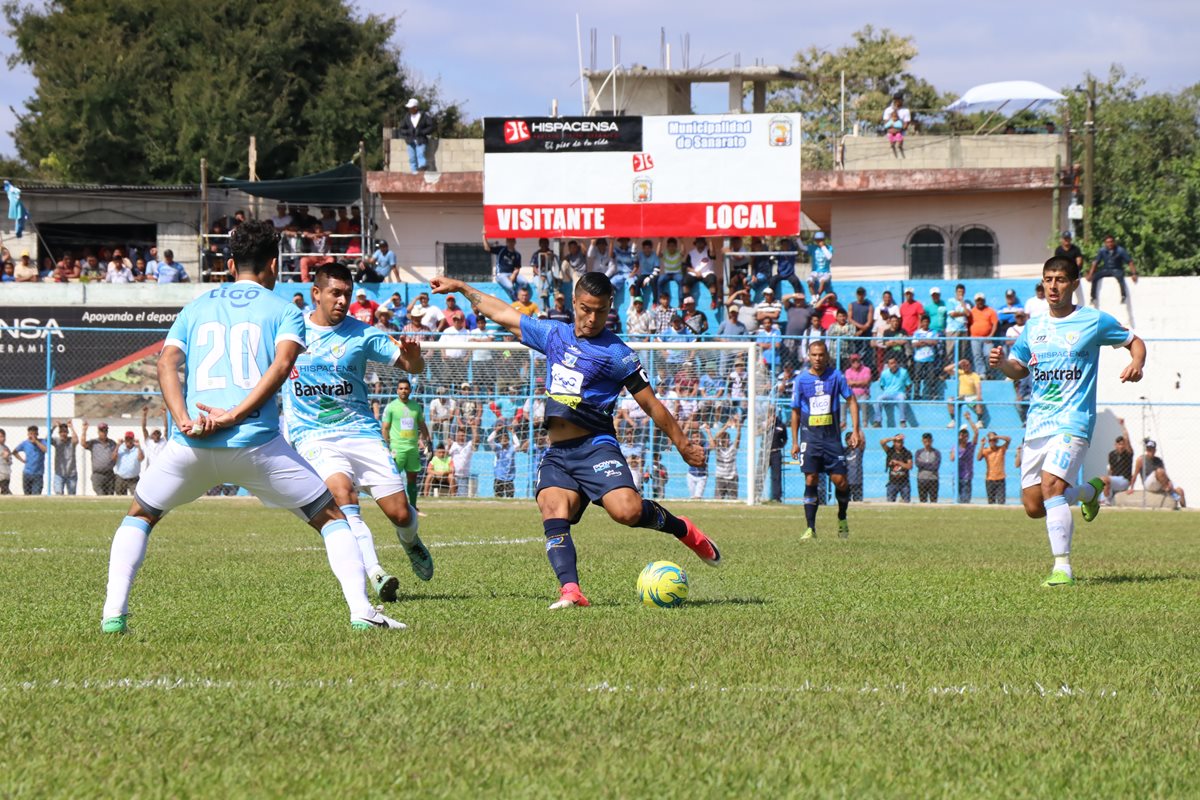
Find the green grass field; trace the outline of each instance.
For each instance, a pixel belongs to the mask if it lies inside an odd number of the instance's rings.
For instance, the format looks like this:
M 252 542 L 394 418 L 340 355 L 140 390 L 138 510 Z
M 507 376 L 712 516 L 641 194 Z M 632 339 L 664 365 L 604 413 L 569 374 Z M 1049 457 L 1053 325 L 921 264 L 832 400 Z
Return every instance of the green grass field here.
M 107 638 L 98 633 L 109 540 L 125 506 L 117 501 L 9 501 L 0 505 L 0 797 L 487 796 L 515 797 L 927 796 L 1200 796 L 1200 561 L 1196 515 L 1105 511 L 1089 526 L 1077 519 L 1074 560 L 1081 584 L 1058 591 L 1038 587 L 1050 564 L 1044 528 L 1013 509 L 852 507 L 850 541 L 832 539 L 832 509 L 822 509 L 823 537 L 808 544 L 795 541 L 803 518 L 798 507 L 685 506 L 721 545 L 727 565 L 711 570 L 663 533 L 620 528 L 593 509 L 576 532 L 583 585 L 594 607 L 548 613 L 557 586 L 543 554 L 540 523 L 532 503 L 427 504 L 421 531 L 438 564 L 433 582 L 419 585 L 376 508 L 368 511 L 383 561 L 401 576 L 404 599 L 387 612 L 410 624 L 404 632 L 353 632 L 318 537 L 287 514 L 239 500 L 204 500 L 173 513 L 157 530 L 133 595 L 132 634 Z M 683 564 L 692 578 L 689 602 L 675 611 L 643 608 L 633 590 L 645 562 L 665 558 Z

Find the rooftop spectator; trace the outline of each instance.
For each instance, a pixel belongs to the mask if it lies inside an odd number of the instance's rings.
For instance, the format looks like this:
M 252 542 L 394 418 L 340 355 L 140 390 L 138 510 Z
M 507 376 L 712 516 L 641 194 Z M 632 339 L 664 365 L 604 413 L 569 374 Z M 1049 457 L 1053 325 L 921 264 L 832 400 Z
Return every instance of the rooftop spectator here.
M 422 172 L 428 168 L 426 153 L 429 140 L 437 129 L 434 119 L 428 112 L 421 110 L 418 98 L 410 98 L 405 106 L 407 112 L 402 118 L 397 133 L 406 143 L 410 168 L 413 173 Z
M 882 116 L 883 125 L 894 157 L 904 158 L 904 141 L 905 135 L 911 124 L 911 111 L 904 106 L 902 94 L 895 94 L 893 98 L 891 104 L 884 109 Z
M 1109 235 L 1104 238 L 1103 246 L 1093 260 L 1086 277 L 1091 284 L 1091 303 L 1093 307 L 1098 307 L 1100 282 L 1106 277 L 1113 277 L 1120 286 L 1122 303 L 1127 303 L 1127 288 L 1125 282 L 1125 267 L 1129 268 L 1131 279 L 1136 286 L 1138 278 L 1137 270 L 1132 258 L 1125 248 L 1117 244 L 1114 236 Z

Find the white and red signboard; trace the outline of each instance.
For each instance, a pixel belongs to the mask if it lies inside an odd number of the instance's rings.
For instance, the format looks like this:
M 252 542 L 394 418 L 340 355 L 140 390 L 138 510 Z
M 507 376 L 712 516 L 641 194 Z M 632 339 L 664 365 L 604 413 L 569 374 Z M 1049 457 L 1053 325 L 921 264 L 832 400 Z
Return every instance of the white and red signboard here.
M 773 236 L 798 234 L 800 230 L 800 114 L 752 114 L 746 115 L 632 117 L 494 118 L 485 119 L 484 198 L 486 235 L 499 238 L 636 237 L 754 235 Z

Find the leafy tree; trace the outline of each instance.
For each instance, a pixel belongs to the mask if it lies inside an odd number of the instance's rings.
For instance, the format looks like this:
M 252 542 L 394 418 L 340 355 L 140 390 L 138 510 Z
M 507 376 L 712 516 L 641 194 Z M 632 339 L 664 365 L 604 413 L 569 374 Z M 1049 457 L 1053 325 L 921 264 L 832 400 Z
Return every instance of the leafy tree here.
M 346 0 L 106 0 L 55 0 L 34 6 L 8 0 L 3 7 L 18 50 L 10 61 L 29 64 L 38 86 L 13 136 L 21 158 L 44 177 L 75 182 L 169 183 L 198 181 L 200 157 L 208 158 L 211 175 L 245 176 L 249 136 L 257 136 L 259 176 L 266 178 L 288 177 L 324 169 L 353 158 L 362 139 L 369 157 L 379 161 L 381 126 L 410 95 L 422 96 L 450 130 L 463 123 L 458 107 L 439 108 L 435 88 L 414 86 L 390 42 L 396 20 L 370 15 L 360 19 Z
M 771 84 L 767 110 L 799 112 L 805 117 L 804 167 L 826 168 L 832 165 L 832 150 L 841 133 L 841 74 L 845 72 L 847 128 L 858 122 L 880 125 L 882 112 L 895 93 L 904 93 L 906 104 L 917 118 L 936 113 L 954 97 L 940 94 L 930 83 L 912 74 L 908 68 L 919 52 L 911 37 L 902 37 L 886 28 L 878 30 L 869 25 L 853 33 L 853 42 L 834 51 L 812 48 L 796 54 L 794 68 L 804 76 L 800 81 Z
M 1200 254 L 1195 243 L 1200 226 L 1200 83 L 1178 93 L 1141 94 L 1143 81 L 1113 65 L 1106 80 L 1096 81 L 1095 188 L 1092 227 L 1093 241 L 1081 243 L 1090 257 L 1101 246 L 1103 237 L 1110 234 L 1128 249 L 1142 272 L 1149 274 L 1200 274 Z M 1067 89 L 1072 125 L 1077 134 L 1073 139 L 1075 163 L 1084 163 L 1083 121 L 1086 115 L 1086 93 Z

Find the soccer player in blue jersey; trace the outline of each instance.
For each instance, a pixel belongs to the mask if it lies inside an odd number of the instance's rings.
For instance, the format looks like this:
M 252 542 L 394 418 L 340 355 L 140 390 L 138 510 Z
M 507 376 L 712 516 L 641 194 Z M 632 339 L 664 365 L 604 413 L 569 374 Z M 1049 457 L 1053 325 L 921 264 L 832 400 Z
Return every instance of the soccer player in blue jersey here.
M 706 563 L 716 567 L 722 558 L 714 543 L 687 518 L 676 517 L 656 502 L 643 499 L 615 437 L 613 414 L 618 396 L 624 387 L 691 466 L 699 466 L 706 459 L 702 448 L 689 442 L 674 416 L 660 403 L 636 354 L 604 325 L 614 300 L 613 284 L 603 272 L 586 273 L 575 286 L 573 304 L 575 319 L 573 324 L 538 319 L 520 314 L 505 302 L 460 281 L 444 277 L 434 278 L 430 285 L 435 294 L 461 293 L 484 315 L 511 331 L 525 345 L 547 356 L 545 425 L 551 442 L 538 467 L 535 494 L 542 515 L 548 557 L 561 585 L 559 599 L 550 605 L 551 610 L 589 605 L 580 589 L 571 526 L 579 522 L 589 502 L 602 506 L 615 521 L 628 526 L 656 529 L 674 535 Z
M 278 236 L 270 222 L 251 221 L 240 224 L 230 236 L 230 273 L 237 281 L 208 290 L 182 310 L 169 331 L 157 364 L 161 393 L 177 429 L 139 481 L 131 507 L 113 537 L 102 623 L 104 633 L 127 632 L 128 599 L 134 578 L 143 561 L 151 531 L 168 511 L 194 500 L 217 483 L 231 482 L 245 487 L 265 502 L 292 510 L 322 535 L 330 564 L 349 607 L 354 629 L 406 627 L 373 609 L 366 593 L 364 566 L 354 534 L 319 475 L 281 438 L 275 397 L 305 346 L 304 320 L 295 305 L 272 292 L 276 279 Z M 180 382 L 179 369 L 186 371 L 186 386 Z
M 808 347 L 809 369 L 799 374 L 794 381 L 791 413 L 792 458 L 798 458 L 805 477 L 805 496 L 804 505 L 807 527 L 800 539 L 807 540 L 815 539 L 818 501 L 817 491 L 819 474 L 826 473 L 834 485 L 838 508 L 838 532 L 840 538 L 849 538 L 847 512 L 851 492 L 847 477 L 847 467 L 841 435 L 841 403 L 847 401 L 852 427 L 847 444 L 852 448 L 858 447 L 861 441 L 860 419 L 858 403 L 843 373 L 831 365 L 827 346 L 823 340 L 813 340 Z
M 361 517 L 357 487 L 368 487 L 376 503 L 391 522 L 416 576 L 426 582 L 433 577 L 433 560 L 418 535 L 417 513 L 407 499 L 406 481 L 383 442 L 380 425 L 371 409 L 365 377 L 369 360 L 396 366 L 412 374 L 425 369 L 418 339 L 403 336 L 398 346 L 388 334 L 347 314 L 354 292 L 352 272 L 344 264 L 330 263 L 317 269 L 311 291 L 313 311 L 305 317 L 306 350 L 299 355 L 282 392 L 287 434 L 293 446 L 310 463 L 325 482 L 355 535 L 367 574 L 381 601 L 395 602 L 399 581 L 381 568 L 371 532 Z
M 1129 349 L 1132 358 L 1119 375 L 1122 382 L 1140 382 L 1147 354 L 1144 342 L 1107 313 L 1075 304 L 1073 298 L 1079 285 L 1079 265 L 1073 260 L 1056 255 L 1044 263 L 1042 280 L 1050 312 L 1030 319 L 1006 355 L 1004 347 L 992 348 L 988 363 L 1014 381 L 1032 377 L 1032 387 L 1021 459 L 1022 500 L 1029 518 L 1045 518 L 1054 563 L 1051 574 L 1041 585 L 1050 587 L 1075 584 L 1069 557 L 1074 524 L 1070 506 L 1080 501 L 1084 520 L 1091 521 L 1098 513 L 1104 483 L 1097 477 L 1081 484 L 1079 476 L 1095 426 L 1096 384 L 1100 351 L 1104 345 Z

